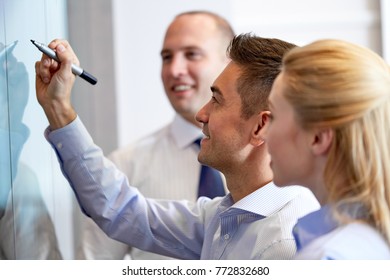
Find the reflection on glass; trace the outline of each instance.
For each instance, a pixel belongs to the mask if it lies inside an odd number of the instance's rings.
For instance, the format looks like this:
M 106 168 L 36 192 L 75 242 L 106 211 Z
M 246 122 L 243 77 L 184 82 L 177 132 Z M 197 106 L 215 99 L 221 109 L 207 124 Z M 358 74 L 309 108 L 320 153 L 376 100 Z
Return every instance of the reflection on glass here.
M 5 47 L 4 44 L 0 43 L 0 63 L 1 67 L 0 71 L 0 156 L 0 220 L 4 215 L 6 202 L 9 194 L 11 183 L 11 178 L 10 180 L 11 173 L 9 152 L 10 148 L 9 138 L 8 133 L 8 109 L 6 79 L 6 70 L 5 59 L 8 51 L 12 51 L 13 47 L 16 45 L 16 41 L 12 46 Z
M 28 101 L 29 89 L 29 78 L 25 65 L 13 55 L 13 51 L 17 45 L 17 41 L 6 46 L 0 41 L 0 156 L 0 259 L 60 259 L 61 255 L 59 251 L 52 221 L 42 197 L 37 176 L 29 166 L 20 160 L 20 155 L 24 145 L 29 136 L 29 130 L 23 122 L 23 114 Z

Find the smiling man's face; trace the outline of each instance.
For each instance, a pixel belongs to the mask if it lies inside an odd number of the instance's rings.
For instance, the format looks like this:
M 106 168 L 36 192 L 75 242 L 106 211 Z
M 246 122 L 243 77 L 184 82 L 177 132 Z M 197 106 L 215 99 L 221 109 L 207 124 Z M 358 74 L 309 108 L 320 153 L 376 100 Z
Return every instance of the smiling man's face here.
M 213 19 L 205 15 L 182 15 L 176 19 L 168 28 L 161 53 L 162 63 L 161 76 L 167 96 L 175 111 L 189 121 L 197 125 L 199 124 L 195 121 L 195 116 L 199 109 L 207 102 L 210 97 L 210 87 L 212 83 L 226 65 L 228 60 L 226 56 L 226 46 L 222 46 L 220 35 Z
M 201 149 L 198 158 L 201 163 L 214 167 L 224 173 L 234 169 L 245 161 L 249 150 L 251 130 L 254 124 L 254 118 L 244 119 L 242 115 L 242 104 L 240 96 L 237 91 L 237 80 L 240 75 L 240 68 L 232 61 L 218 77 L 211 88 L 212 92 L 212 98 L 197 114 L 196 119 L 203 124 L 203 132 L 206 136 L 201 142 Z

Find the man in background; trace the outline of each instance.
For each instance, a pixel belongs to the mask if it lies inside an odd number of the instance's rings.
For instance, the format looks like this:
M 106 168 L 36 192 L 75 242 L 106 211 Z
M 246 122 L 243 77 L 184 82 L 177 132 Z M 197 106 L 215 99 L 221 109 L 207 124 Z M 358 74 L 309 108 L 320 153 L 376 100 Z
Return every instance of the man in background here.
M 211 98 L 210 86 L 229 61 L 226 55 L 226 49 L 234 35 L 233 29 L 225 19 L 213 13 L 204 11 L 192 11 L 177 15 L 169 26 L 166 32 L 161 53 L 162 63 L 161 76 L 166 95 L 176 113 L 171 123 L 137 142 L 121 149 L 114 151 L 109 157 L 128 177 L 130 185 L 137 186 L 144 196 L 151 198 L 179 200 L 183 199 L 194 201 L 201 195 L 212 198 L 225 195 L 225 189 L 222 184 L 219 190 L 215 190 L 216 184 L 211 189 L 216 193 L 206 193 L 199 190 L 204 182 L 200 182 L 201 166 L 197 159 L 200 144 L 195 142 L 202 137 L 201 124 L 195 120 L 195 116 L 199 109 Z M 111 239 L 89 218 L 85 218 L 84 228 L 80 247 L 77 253 L 77 259 L 122 259 L 128 255 L 133 259 L 166 259 L 167 257 L 132 248 L 125 244 Z

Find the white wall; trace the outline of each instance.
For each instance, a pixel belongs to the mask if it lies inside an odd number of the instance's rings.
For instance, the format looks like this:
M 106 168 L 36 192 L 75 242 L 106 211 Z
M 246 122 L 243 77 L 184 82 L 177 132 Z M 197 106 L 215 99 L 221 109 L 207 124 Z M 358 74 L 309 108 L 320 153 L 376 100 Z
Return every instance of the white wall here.
M 234 20 L 238 32 L 246 32 L 251 29 L 260 36 L 271 37 L 276 37 L 291 41 L 297 44 L 305 44 L 318 39 L 329 38 L 343 39 L 369 47 L 376 51 L 380 52 L 380 20 L 379 1 L 375 0 L 329 0 L 325 1 L 319 0 L 299 0 L 295 1 L 277 0 L 270 1 L 260 0 L 233 0 Z
M 390 63 L 390 33 L 389 35 L 390 29 L 390 1 L 388 0 L 381 0 L 381 10 L 382 36 L 383 56 L 387 63 Z

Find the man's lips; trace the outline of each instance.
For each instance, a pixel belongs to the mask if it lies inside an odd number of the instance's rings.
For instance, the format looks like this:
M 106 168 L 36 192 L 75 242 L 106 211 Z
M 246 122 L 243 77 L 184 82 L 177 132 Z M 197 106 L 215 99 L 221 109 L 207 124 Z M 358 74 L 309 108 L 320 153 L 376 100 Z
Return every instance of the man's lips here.
M 188 85 L 176 85 L 178 86 L 173 86 L 172 89 L 174 91 L 184 91 L 192 89 L 192 86 Z
M 206 132 L 204 130 L 202 131 L 203 135 L 204 135 L 202 140 L 205 139 L 210 139 L 210 135 Z
M 186 85 L 182 84 L 184 85 L 177 85 L 172 87 L 172 91 L 175 92 L 182 92 L 190 90 L 194 87 L 190 85 Z

